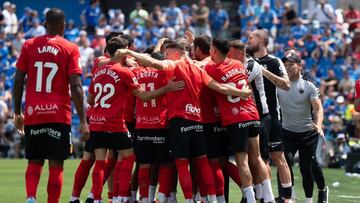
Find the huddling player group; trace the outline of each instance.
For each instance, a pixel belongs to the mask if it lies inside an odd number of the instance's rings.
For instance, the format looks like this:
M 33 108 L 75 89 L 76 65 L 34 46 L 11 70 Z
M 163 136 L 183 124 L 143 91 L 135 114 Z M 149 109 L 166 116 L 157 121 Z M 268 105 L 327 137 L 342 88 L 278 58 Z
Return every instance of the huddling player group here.
M 15 101 L 15 124 L 21 133 L 25 133 L 26 147 L 26 156 L 29 162 L 26 172 L 27 203 L 36 202 L 36 191 L 44 160 L 49 159 L 48 202 L 53 203 L 59 202 L 62 185 L 63 161 L 69 156 L 71 144 L 70 129 L 70 92 L 81 122 L 82 139 L 86 140 L 84 155 L 75 174 L 71 203 L 80 202 L 79 198 L 93 164 L 91 192 L 86 202 L 101 202 L 103 186 L 107 181 L 109 191 L 108 196 L 110 203 L 134 202 L 138 189 L 142 203 L 155 201 L 156 185 L 159 185 L 157 197 L 159 202 L 176 202 L 176 190 L 178 179 L 187 203 L 195 201 L 224 203 L 224 174 L 229 175 L 241 189 L 247 202 L 276 202 L 271 188 L 269 157 L 278 168 L 282 199 L 286 202 L 292 202 L 292 177 L 284 155 L 277 89 L 289 90 L 290 82 L 282 61 L 266 52 L 268 33 L 263 30 L 256 30 L 250 34 L 246 45 L 239 42 L 205 36 L 194 36 L 189 32 L 181 39 L 161 39 L 156 46 L 150 47 L 143 54 L 133 51 L 133 41 L 130 36 L 122 33 L 109 33 L 105 54 L 95 60 L 92 72 L 92 79 L 88 92 L 86 113 L 83 98 L 83 93 L 80 76 L 82 72 L 79 62 L 80 55 L 77 47 L 61 37 L 63 33 L 65 16 L 60 9 L 50 9 L 46 15 L 47 34 L 26 41 L 17 63 L 14 91 Z M 25 81 L 26 92 L 24 118 L 21 112 L 21 100 Z M 236 164 L 229 161 L 229 156 L 233 156 Z

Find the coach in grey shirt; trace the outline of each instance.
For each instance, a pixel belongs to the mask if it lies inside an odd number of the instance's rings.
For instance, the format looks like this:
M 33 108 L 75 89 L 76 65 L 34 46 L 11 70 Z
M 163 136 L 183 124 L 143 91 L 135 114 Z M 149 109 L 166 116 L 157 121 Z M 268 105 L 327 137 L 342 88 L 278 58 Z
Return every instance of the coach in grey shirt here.
M 296 152 L 299 151 L 300 165 L 300 170 L 303 177 L 303 187 L 306 197 L 306 203 L 313 203 L 312 199 L 314 183 L 312 167 L 313 159 L 316 159 L 316 150 L 319 136 L 324 136 L 322 129 L 321 130 L 323 119 L 323 109 L 318 88 L 311 82 L 303 78 L 301 74 L 302 66 L 301 59 L 297 53 L 290 51 L 283 59 L 284 64 L 288 74 L 291 85 L 289 91 L 278 89 L 278 97 L 281 109 L 282 123 L 282 131 L 283 133 L 285 153 L 289 166 L 292 166 L 293 158 Z M 325 185 L 325 180 L 320 188 L 319 193 L 318 202 L 323 203 L 329 202 L 327 200 L 328 189 Z

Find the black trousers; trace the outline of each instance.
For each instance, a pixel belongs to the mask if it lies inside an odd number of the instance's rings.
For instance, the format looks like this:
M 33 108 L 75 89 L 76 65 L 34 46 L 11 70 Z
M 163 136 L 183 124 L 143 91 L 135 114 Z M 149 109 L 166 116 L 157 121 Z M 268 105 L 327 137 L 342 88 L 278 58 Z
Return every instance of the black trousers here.
M 323 173 L 321 167 L 318 162 L 316 158 L 316 150 L 319 138 L 319 135 L 317 131 L 313 130 L 301 133 L 297 133 L 282 129 L 283 133 L 284 145 L 284 151 L 287 162 L 290 168 L 291 172 L 292 183 L 294 183 L 294 178 L 292 169 L 294 157 L 297 151 L 299 151 L 300 167 L 300 171 L 302 175 L 302 182 L 305 195 L 308 199 L 313 196 L 314 179 L 315 180 L 319 189 L 323 189 L 325 186 L 325 181 Z

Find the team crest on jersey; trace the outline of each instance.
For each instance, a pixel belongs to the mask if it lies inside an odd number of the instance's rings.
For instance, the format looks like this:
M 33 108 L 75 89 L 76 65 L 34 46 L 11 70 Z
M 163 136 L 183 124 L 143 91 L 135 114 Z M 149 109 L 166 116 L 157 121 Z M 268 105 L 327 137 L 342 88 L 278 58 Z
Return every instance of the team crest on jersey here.
M 27 111 L 28 115 L 32 115 L 34 110 L 33 111 L 33 107 L 32 106 L 28 106 L 27 109 Z
M 232 114 L 235 115 L 239 114 L 240 110 L 239 112 L 239 109 L 234 107 L 233 109 L 232 107 Z

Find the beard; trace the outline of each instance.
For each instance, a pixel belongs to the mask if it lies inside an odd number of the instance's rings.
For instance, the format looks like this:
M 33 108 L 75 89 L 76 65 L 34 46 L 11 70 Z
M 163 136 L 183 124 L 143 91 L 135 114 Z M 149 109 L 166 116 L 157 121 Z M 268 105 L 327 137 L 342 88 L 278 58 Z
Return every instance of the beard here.
M 252 56 L 257 52 L 261 49 L 260 48 L 259 44 L 257 44 L 253 46 L 247 45 L 246 46 L 246 54 Z

